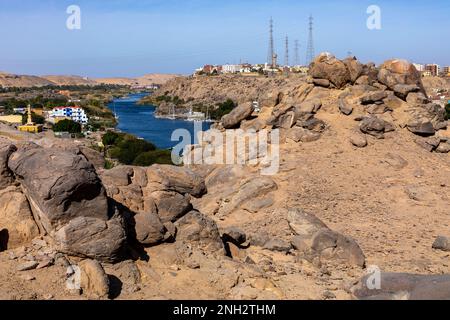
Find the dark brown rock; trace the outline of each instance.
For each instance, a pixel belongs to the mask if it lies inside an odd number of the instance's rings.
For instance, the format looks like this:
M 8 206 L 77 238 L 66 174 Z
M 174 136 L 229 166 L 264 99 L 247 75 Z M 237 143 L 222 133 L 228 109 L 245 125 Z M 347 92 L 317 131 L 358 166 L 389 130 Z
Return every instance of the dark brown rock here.
M 351 83 L 355 83 L 358 78 L 362 75 L 364 70 L 364 66 L 354 57 L 350 57 L 345 59 L 344 58 L 343 62 L 347 68 L 350 74 L 350 79 Z
M 450 252 L 450 238 L 442 236 L 438 236 L 432 246 L 433 249 Z
M 329 80 L 332 84 L 338 88 L 342 88 L 346 84 L 351 81 L 351 77 L 350 73 L 345 64 L 341 61 L 337 59 L 332 55 L 328 53 L 322 53 L 311 63 L 309 71 L 309 75 L 316 79 L 325 79 Z
M 0 144 L 0 189 L 3 189 L 9 186 L 14 182 L 14 178 L 13 174 L 9 168 L 8 166 L 8 162 L 11 155 L 16 151 L 17 151 L 17 147 L 14 145 L 10 143 L 5 141 L 5 142 L 1 141 Z
M 176 240 L 177 241 L 187 242 L 191 244 L 194 244 L 206 250 L 216 252 L 224 249 L 222 240 L 216 223 L 210 218 L 197 211 L 191 211 L 176 222 L 175 225 L 178 230 Z
M 9 158 L 9 166 L 23 186 L 34 213 L 43 229 L 50 233 L 78 217 L 86 217 L 99 219 L 104 221 L 108 220 L 108 207 L 105 190 L 93 166 L 82 156 L 73 153 L 56 150 L 33 147 L 29 149 L 20 149 Z
M 416 69 L 414 65 L 405 60 L 394 59 L 396 60 L 389 60 L 383 63 L 378 74 L 378 81 L 383 84 L 387 86 L 390 90 L 395 90 L 395 86 L 400 84 L 403 85 L 413 85 L 418 87 L 421 92 L 425 94 L 425 90 L 423 86 L 420 73 Z
M 239 105 L 228 114 L 223 117 L 221 121 L 222 125 L 225 129 L 230 129 L 238 127 L 241 122 L 251 116 L 254 110 L 253 104 L 251 102 L 247 102 Z
M 91 217 L 79 217 L 73 219 L 66 225 L 57 231 L 54 235 L 58 248 L 60 251 L 71 255 L 94 259 L 107 262 L 113 262 L 118 261 L 123 258 L 126 241 L 126 235 L 122 219 L 116 218 L 107 221 Z
M 147 169 L 147 173 L 148 181 L 154 183 L 161 185 L 163 191 L 164 190 L 175 191 L 182 194 L 189 194 L 195 197 L 201 197 L 206 191 L 205 183 L 203 178 L 188 168 L 171 166 L 169 165 L 153 165 Z
M 450 275 L 419 275 L 399 273 L 380 273 L 378 274 L 372 274 L 364 276 L 352 290 L 355 297 L 362 300 L 450 300 Z M 378 275 L 380 287 L 376 288 L 376 278 Z

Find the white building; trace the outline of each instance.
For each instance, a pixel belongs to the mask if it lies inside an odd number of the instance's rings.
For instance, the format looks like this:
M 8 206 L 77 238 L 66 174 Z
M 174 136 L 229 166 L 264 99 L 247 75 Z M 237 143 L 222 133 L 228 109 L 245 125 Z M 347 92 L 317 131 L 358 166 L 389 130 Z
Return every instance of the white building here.
M 423 64 L 413 63 L 413 64 L 417 70 L 417 71 L 421 72 L 424 72 L 425 70 L 425 65 Z
M 222 68 L 222 72 L 225 73 L 239 73 L 241 70 L 241 66 L 239 65 L 223 65 Z
M 55 107 L 50 113 L 49 117 L 54 120 L 57 118 L 68 118 L 72 120 L 73 121 L 83 124 L 87 124 L 88 122 L 88 118 L 83 108 L 77 107 Z

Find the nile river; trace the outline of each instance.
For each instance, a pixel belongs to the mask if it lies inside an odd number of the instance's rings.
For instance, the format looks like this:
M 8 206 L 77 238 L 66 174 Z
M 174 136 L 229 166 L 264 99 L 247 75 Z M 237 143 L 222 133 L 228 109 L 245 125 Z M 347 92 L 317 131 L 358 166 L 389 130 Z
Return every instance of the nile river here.
M 179 141 L 171 141 L 172 132 L 177 129 L 186 129 L 190 131 L 192 136 L 194 132 L 194 122 L 189 121 L 177 120 L 163 119 L 155 117 L 155 106 L 150 105 L 146 106 L 137 105 L 137 102 L 146 94 L 133 94 L 128 97 L 114 100 L 114 102 L 109 104 L 109 108 L 115 111 L 119 117 L 117 129 L 123 132 L 129 133 L 153 143 L 159 148 L 168 149 L 173 147 L 179 143 Z M 203 130 L 208 130 L 212 123 L 202 122 Z

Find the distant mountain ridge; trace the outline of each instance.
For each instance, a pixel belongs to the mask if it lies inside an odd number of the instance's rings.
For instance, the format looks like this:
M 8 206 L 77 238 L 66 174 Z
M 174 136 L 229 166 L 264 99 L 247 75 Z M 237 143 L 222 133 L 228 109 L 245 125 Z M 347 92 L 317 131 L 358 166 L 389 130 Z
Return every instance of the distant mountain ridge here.
M 181 75 L 169 74 L 148 74 L 141 77 L 133 78 L 120 77 L 106 78 L 91 78 L 72 75 L 47 75 L 43 76 L 21 75 L 12 74 L 4 72 L 0 72 L 0 87 L 20 87 L 24 88 L 48 86 L 77 85 L 84 85 L 89 86 L 101 84 L 111 84 L 137 86 L 146 86 L 154 84 L 161 85 Z

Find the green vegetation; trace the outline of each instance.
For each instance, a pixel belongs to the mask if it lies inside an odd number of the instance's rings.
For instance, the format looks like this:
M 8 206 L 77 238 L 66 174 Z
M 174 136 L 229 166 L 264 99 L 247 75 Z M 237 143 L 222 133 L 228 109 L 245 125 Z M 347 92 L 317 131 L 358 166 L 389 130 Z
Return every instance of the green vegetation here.
M 450 120 L 450 103 L 448 103 L 445 108 L 446 114 L 446 120 Z
M 141 105 L 151 104 L 157 106 L 162 103 L 172 103 L 176 105 L 177 106 L 181 106 L 185 104 L 187 102 L 182 99 L 181 99 L 177 96 L 171 97 L 173 96 L 168 95 L 167 91 L 164 95 L 158 96 L 148 96 L 143 98 L 139 103 Z
M 217 104 L 217 108 L 212 111 L 211 112 L 211 118 L 214 120 L 219 120 L 225 115 L 230 113 L 236 106 L 236 104 L 230 99 L 229 99 L 224 102 L 219 104 Z
M 55 107 L 67 104 L 68 100 L 64 98 L 45 98 L 41 95 L 28 99 L 23 99 L 11 98 L 1 101 L 0 103 L 5 106 L 5 114 L 14 114 L 14 108 L 26 108 L 29 103 L 33 108 L 38 108 L 51 109 Z
M 82 133 L 81 132 L 82 128 L 80 124 L 71 120 L 65 119 L 60 121 L 53 126 L 53 131 L 56 132 L 68 132 L 72 134 Z
M 34 108 L 42 107 L 45 111 L 49 111 L 55 107 L 60 106 L 79 106 L 83 108 L 89 118 L 89 123 L 84 129 L 92 131 L 105 131 L 116 126 L 117 122 L 112 111 L 107 106 L 108 102 L 115 97 L 119 97 L 124 96 L 136 91 L 127 86 L 106 85 L 84 86 L 51 86 L 27 88 L 1 88 L 0 93 L 0 106 L 5 106 L 5 114 L 15 114 L 14 108 L 25 108 L 29 103 Z
M 202 104 L 198 104 L 194 105 L 194 111 L 198 112 L 202 112 L 206 114 L 209 113 L 210 118 L 213 120 L 219 120 L 225 115 L 231 112 L 236 106 L 236 104 L 231 99 L 227 99 L 225 102 L 217 104 L 215 107 L 207 107 Z
M 112 131 L 108 131 L 108 132 L 104 134 L 102 138 L 102 142 L 104 146 L 112 146 L 116 144 L 121 136 L 117 133 Z
M 171 151 L 169 150 L 164 150 L 158 149 L 160 150 L 155 150 L 147 152 L 142 153 L 138 156 L 134 160 L 133 164 L 137 166 L 149 166 L 153 164 L 172 164 L 171 155 Z
M 102 141 L 105 146 L 107 156 L 118 161 L 122 164 L 128 165 L 145 166 L 149 166 L 153 164 L 171 164 L 171 152 L 168 150 L 157 149 L 155 145 L 149 142 L 136 138 L 135 136 L 123 133 L 110 132 L 103 134 Z
M 113 168 L 114 167 L 114 163 L 111 161 L 107 159 L 106 158 L 104 168 L 108 170 Z
M 45 120 L 45 118 L 44 117 L 33 112 L 32 113 L 32 122 L 34 122 L 36 124 L 44 124 Z M 26 124 L 28 119 L 28 115 L 26 113 L 22 115 L 22 124 Z

